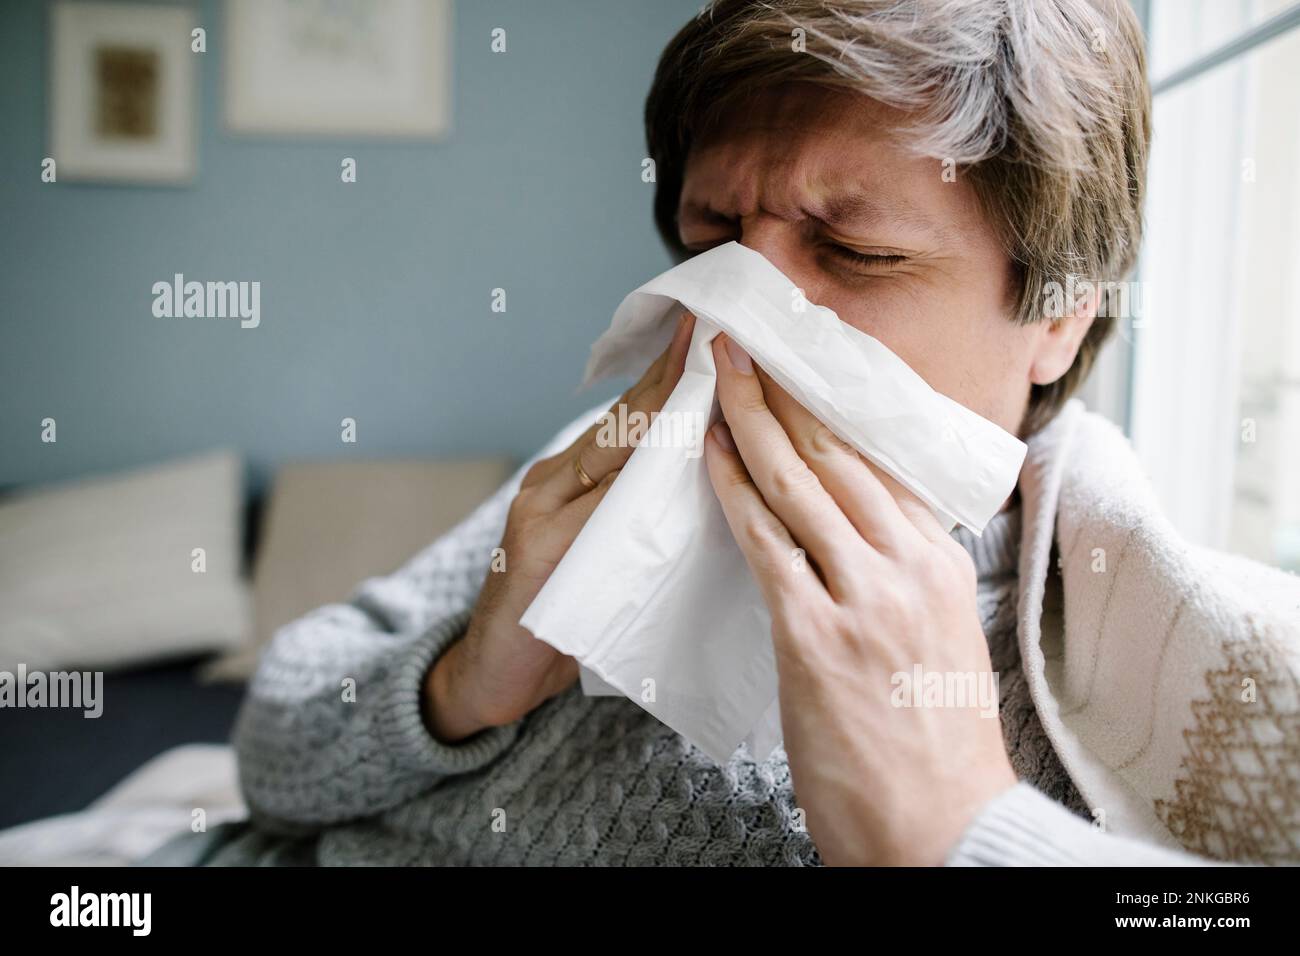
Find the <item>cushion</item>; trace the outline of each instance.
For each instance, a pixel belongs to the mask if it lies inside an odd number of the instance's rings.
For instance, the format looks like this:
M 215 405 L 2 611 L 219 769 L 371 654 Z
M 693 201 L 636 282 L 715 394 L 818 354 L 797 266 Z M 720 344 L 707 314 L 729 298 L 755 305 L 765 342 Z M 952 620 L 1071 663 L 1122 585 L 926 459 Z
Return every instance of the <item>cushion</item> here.
M 0 502 L 0 670 L 13 672 L 20 662 L 30 669 L 108 669 L 169 657 L 231 648 L 246 642 L 250 627 L 248 593 L 241 577 L 242 463 L 233 453 L 219 452 L 120 474 L 22 492 Z
M 208 679 L 243 680 L 251 676 L 261 649 L 280 627 L 323 605 L 347 600 L 365 578 L 389 574 L 458 522 L 505 481 L 514 465 L 506 458 L 451 461 L 400 461 L 386 460 L 290 464 L 277 473 L 263 517 L 254 572 L 253 598 L 256 639 L 254 645 L 214 662 L 203 674 Z

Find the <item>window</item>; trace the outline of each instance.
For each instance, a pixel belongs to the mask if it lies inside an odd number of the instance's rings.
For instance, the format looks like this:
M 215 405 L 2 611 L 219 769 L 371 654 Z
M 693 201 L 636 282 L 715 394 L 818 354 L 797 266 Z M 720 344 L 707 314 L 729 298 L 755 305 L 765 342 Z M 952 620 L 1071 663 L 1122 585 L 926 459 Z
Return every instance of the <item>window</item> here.
M 1146 9 L 1154 96 L 1153 141 L 1148 177 L 1147 228 L 1138 274 L 1141 306 L 1110 348 L 1091 393 L 1092 401 L 1127 423 L 1134 444 L 1169 518 L 1187 539 L 1300 572 L 1300 5 L 1284 0 L 1151 0 Z

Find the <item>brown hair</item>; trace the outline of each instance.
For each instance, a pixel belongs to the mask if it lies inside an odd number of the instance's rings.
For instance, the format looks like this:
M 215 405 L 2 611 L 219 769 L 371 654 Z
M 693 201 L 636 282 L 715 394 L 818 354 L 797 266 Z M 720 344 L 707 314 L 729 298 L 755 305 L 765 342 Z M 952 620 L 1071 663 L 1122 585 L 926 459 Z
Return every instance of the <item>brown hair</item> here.
M 899 131 L 911 148 L 926 156 L 953 162 L 970 182 L 1001 235 L 1019 280 L 1016 321 L 1044 320 L 1044 289 L 1069 287 L 1073 279 L 1114 282 L 1127 276 L 1137 259 L 1150 132 L 1150 99 L 1141 29 L 1126 0 L 714 0 L 676 34 L 660 58 L 645 110 L 647 144 L 657 174 L 653 213 L 660 236 L 677 259 L 687 258 L 675 222 L 690 145 L 716 129 L 743 99 L 781 84 L 800 82 L 853 91 L 915 116 L 916 122 Z M 1024 429 L 1028 434 L 1045 424 L 1085 379 L 1116 318 L 1101 314 L 1093 323 L 1071 368 L 1056 383 L 1033 387 Z

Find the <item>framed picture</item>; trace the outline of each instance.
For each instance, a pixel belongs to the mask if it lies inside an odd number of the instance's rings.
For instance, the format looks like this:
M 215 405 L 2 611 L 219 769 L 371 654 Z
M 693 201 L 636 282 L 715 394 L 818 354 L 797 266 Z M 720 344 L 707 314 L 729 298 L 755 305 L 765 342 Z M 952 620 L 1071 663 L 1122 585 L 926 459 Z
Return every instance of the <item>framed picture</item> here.
M 190 50 L 196 18 L 192 10 L 184 7 L 61 0 L 51 7 L 51 47 L 49 148 L 60 178 L 87 180 L 180 184 L 191 181 L 196 173 L 197 55 Z
M 228 0 L 225 52 L 225 103 L 227 127 L 234 132 L 278 135 L 395 137 L 433 139 L 447 132 L 450 121 L 450 58 L 451 0 Z

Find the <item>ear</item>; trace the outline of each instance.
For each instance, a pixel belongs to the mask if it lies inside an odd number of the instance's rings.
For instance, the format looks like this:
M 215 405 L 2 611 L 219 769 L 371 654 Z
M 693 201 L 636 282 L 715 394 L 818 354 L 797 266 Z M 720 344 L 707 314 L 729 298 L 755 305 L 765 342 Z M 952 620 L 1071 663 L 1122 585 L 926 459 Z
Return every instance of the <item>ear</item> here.
M 1038 342 L 1032 356 L 1029 370 L 1030 382 L 1035 385 L 1049 385 L 1061 378 L 1072 366 L 1082 343 L 1093 323 L 1097 307 L 1097 298 L 1094 293 L 1079 300 L 1067 314 L 1058 318 L 1047 318 L 1040 323 Z

